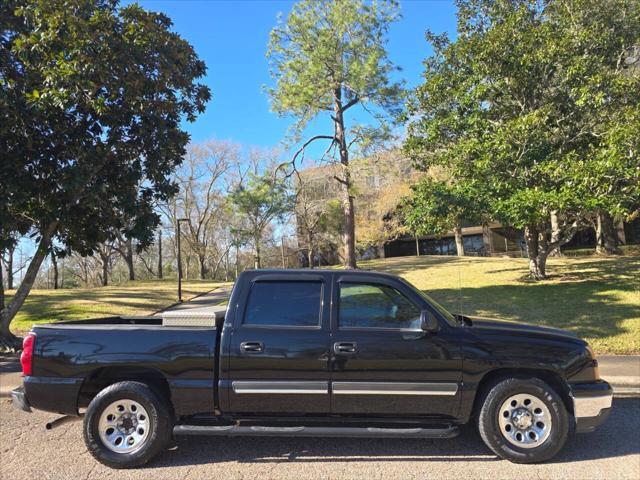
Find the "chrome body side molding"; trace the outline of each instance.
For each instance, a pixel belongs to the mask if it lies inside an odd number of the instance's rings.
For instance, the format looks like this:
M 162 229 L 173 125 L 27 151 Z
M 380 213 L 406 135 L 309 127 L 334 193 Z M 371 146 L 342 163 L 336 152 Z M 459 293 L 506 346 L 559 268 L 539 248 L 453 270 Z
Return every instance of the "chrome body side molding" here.
M 329 394 L 329 383 L 325 381 L 233 381 L 232 386 L 233 392 L 237 394 Z
M 456 394 L 458 390 L 458 384 L 454 383 L 413 383 L 391 382 L 332 382 L 332 392 L 337 395 L 427 395 L 452 396 Z

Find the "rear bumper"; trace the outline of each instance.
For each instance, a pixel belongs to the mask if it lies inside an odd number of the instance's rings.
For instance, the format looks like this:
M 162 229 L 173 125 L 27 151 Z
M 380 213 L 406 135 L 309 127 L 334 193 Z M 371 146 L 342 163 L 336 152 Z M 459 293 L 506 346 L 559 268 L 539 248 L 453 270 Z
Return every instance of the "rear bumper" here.
M 585 433 L 592 432 L 606 420 L 611 412 L 613 396 L 613 391 L 610 385 L 602 380 L 591 383 L 583 383 L 571 385 L 571 396 L 573 403 L 573 407 L 576 424 L 576 432 L 581 433 Z
M 18 387 L 11 392 L 11 396 L 14 407 L 15 407 L 26 412 L 32 412 L 30 405 L 26 397 L 23 387 Z
M 78 415 L 77 402 L 83 379 L 81 378 L 25 376 L 23 379 L 24 397 L 30 407 L 34 409 L 75 416 Z

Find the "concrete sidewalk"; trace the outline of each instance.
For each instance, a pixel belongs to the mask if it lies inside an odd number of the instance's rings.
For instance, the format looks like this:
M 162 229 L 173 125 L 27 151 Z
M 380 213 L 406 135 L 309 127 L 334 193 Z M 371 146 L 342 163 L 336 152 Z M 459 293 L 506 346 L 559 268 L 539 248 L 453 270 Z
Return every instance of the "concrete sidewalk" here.
M 614 393 L 616 397 L 634 396 L 640 396 L 640 355 L 604 355 L 596 357 L 598 358 L 600 376 L 611 384 L 614 389 Z
M 615 397 L 640 397 L 640 355 L 632 356 L 602 356 L 598 358 L 600 367 L 600 375 L 613 386 Z M 13 389 L 20 385 L 22 381 L 21 379 L 20 366 L 17 356 L 3 355 L 0 358 L 0 397 L 7 397 Z M 208 304 L 211 308 L 216 304 Z

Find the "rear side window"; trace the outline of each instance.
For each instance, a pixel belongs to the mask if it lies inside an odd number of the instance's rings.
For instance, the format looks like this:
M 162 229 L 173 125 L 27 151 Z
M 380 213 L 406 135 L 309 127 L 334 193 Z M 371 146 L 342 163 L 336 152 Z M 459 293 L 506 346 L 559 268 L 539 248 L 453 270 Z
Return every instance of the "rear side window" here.
M 322 282 L 307 282 L 265 281 L 254 283 L 251 288 L 243 324 L 258 326 L 313 327 L 318 327 L 320 323 Z

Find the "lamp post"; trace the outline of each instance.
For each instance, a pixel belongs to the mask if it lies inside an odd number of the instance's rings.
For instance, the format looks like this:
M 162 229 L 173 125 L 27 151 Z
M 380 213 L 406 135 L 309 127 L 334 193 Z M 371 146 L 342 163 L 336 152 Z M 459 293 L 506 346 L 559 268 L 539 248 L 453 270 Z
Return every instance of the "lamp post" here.
M 181 228 L 180 226 L 181 222 L 189 222 L 189 218 L 182 218 L 177 220 L 177 252 L 178 274 L 178 300 L 181 304 L 182 300 L 182 274 L 181 251 Z

